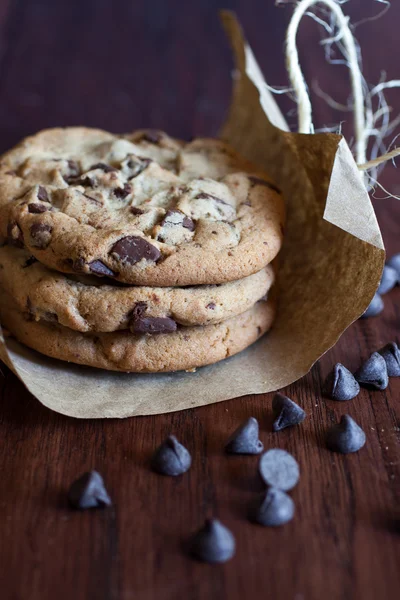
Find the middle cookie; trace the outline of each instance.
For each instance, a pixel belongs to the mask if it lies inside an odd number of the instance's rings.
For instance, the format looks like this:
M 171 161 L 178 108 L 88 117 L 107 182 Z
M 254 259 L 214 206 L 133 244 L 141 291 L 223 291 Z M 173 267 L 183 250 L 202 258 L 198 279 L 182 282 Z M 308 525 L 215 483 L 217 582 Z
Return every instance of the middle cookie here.
M 214 324 L 243 313 L 267 294 L 274 281 L 274 274 L 271 264 L 260 271 L 243 279 L 219 285 L 207 285 L 177 288 L 136 286 L 127 286 L 113 282 L 107 284 L 95 277 L 66 275 L 50 270 L 24 250 L 5 246 L 0 249 L 0 284 L 14 299 L 19 310 L 29 314 L 33 320 L 57 322 L 70 329 L 82 332 L 110 332 L 128 328 L 137 333 L 155 333 L 173 330 L 177 325 L 192 326 Z

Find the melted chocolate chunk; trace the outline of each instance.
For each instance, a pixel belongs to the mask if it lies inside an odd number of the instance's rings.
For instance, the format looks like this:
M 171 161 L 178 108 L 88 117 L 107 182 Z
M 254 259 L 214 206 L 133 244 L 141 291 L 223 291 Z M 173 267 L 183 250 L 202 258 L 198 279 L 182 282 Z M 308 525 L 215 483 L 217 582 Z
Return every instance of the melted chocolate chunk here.
M 195 224 L 193 220 L 178 209 L 172 209 L 167 211 L 164 218 L 161 223 L 161 226 L 170 225 L 180 225 L 190 231 L 195 231 Z M 174 215 L 179 215 L 182 219 L 181 223 L 174 222 Z
M 45 249 L 49 245 L 51 238 L 52 229 L 53 229 L 50 225 L 42 223 L 34 223 L 30 228 L 30 234 L 33 241 L 32 245 L 40 249 Z
M 132 320 L 131 327 L 131 331 L 134 333 L 148 333 L 152 334 L 165 333 L 171 333 L 177 330 L 177 326 L 176 322 L 172 319 L 167 317 L 163 318 L 157 317 L 137 317 Z
M 208 199 L 221 204 L 230 206 L 228 203 L 221 199 L 208 193 L 202 192 L 195 196 L 195 199 L 203 199 L 207 200 Z
M 126 236 L 115 243 L 111 249 L 111 254 L 117 259 L 128 264 L 133 265 L 143 259 L 155 262 L 160 259 L 161 255 L 159 250 L 145 239 L 137 236 Z
M 140 215 L 144 214 L 144 211 L 139 208 L 135 207 L 131 207 L 130 210 L 130 212 L 134 215 Z
M 214 310 L 216 308 L 216 304 L 214 302 L 210 302 L 207 306 L 206 304 L 206 308 L 212 310 Z
M 116 273 L 106 266 L 102 261 L 98 260 L 94 260 L 88 264 L 90 271 L 95 274 L 101 276 L 115 277 Z
M 50 207 L 43 204 L 37 203 L 32 203 L 28 204 L 28 212 L 34 214 L 38 214 L 43 213 L 50 210 Z
M 49 198 L 47 190 L 42 186 L 39 186 L 38 190 L 37 197 L 40 201 L 47 202 L 49 202 Z
M 137 319 L 143 316 L 146 311 L 148 306 L 147 302 L 141 301 L 137 302 L 132 310 L 130 315 L 133 319 Z
M 24 239 L 22 231 L 17 223 L 15 221 L 9 223 L 7 227 L 7 238 L 8 244 L 20 248 L 24 248 Z
M 272 183 L 258 177 L 252 176 L 247 177 L 252 184 L 253 185 L 261 185 L 266 187 L 274 191 L 279 194 L 281 194 L 282 193 L 280 189 Z
M 118 172 L 118 169 L 109 165 L 99 162 L 101 163 L 97 163 L 91 166 L 90 169 L 91 170 L 99 169 L 106 173 L 114 172 Z
M 132 191 L 132 187 L 130 184 L 126 183 L 123 188 L 116 188 L 113 192 L 116 197 L 120 199 L 125 199 Z

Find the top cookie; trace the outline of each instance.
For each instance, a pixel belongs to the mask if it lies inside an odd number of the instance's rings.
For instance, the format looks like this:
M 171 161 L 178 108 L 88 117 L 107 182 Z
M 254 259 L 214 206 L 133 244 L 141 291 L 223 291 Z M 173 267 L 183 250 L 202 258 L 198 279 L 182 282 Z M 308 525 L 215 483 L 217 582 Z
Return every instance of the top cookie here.
M 0 233 L 10 244 L 26 248 L 42 263 L 61 272 L 75 272 L 110 277 L 125 283 L 142 285 L 173 286 L 222 283 L 242 278 L 256 272 L 272 261 L 281 247 L 284 213 L 283 197 L 271 181 L 223 142 L 210 139 L 199 139 L 186 144 L 154 131 L 140 131 L 130 135 L 118 136 L 99 130 L 79 128 L 45 130 L 23 141 L 0 159 Z

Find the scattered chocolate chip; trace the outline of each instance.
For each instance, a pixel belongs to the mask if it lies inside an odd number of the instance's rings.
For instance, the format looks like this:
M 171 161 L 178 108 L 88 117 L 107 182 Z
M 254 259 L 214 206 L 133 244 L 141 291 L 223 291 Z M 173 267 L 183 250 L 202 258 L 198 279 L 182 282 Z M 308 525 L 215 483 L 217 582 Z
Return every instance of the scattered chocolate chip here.
M 50 225 L 42 223 L 34 223 L 30 228 L 30 234 L 33 241 L 31 242 L 34 247 L 41 249 L 45 249 L 49 244 L 51 240 L 52 227 Z
M 118 198 L 121 199 L 125 199 L 132 191 L 132 187 L 130 184 L 126 183 L 123 188 L 117 188 L 113 190 L 114 195 Z
M 34 214 L 38 214 L 43 213 L 49 211 L 51 207 L 44 204 L 35 203 L 32 203 L 28 204 L 28 212 Z
M 160 224 L 162 226 L 171 226 L 180 225 L 185 228 L 191 231 L 195 231 L 195 224 L 193 220 L 180 210 L 176 209 L 172 209 L 167 211 L 163 219 Z
M 114 244 L 110 251 L 114 256 L 117 259 L 128 264 L 133 265 L 143 259 L 154 262 L 160 259 L 161 254 L 157 247 L 151 244 L 144 238 L 136 236 L 127 236 L 122 238 Z
M 146 141 L 151 143 L 156 144 L 160 142 L 162 138 L 162 135 L 156 130 L 147 130 L 147 131 L 143 133 L 138 141 Z
M 139 157 L 136 158 L 131 158 L 127 163 L 127 167 L 134 173 L 131 173 L 129 179 L 132 180 L 143 172 L 153 160 L 149 158 Z
M 387 261 L 387 265 L 393 268 L 397 271 L 399 279 L 400 277 L 400 253 L 394 255 Z
M 37 197 L 40 201 L 47 202 L 49 202 L 49 198 L 47 190 L 42 186 L 39 186 L 38 188 Z
M 214 310 L 216 308 L 216 304 L 214 302 L 210 302 L 210 303 L 206 305 L 206 308 L 212 310 Z
M 358 369 L 354 375 L 355 379 L 362 385 L 372 387 L 381 390 L 386 389 L 388 382 L 388 373 L 385 359 L 378 352 L 374 352 L 366 362 Z
M 360 390 L 359 384 L 352 373 L 340 363 L 337 363 L 333 368 L 332 372 L 328 376 L 325 381 L 324 388 L 324 395 L 334 400 L 343 401 L 350 400 L 357 396 Z
M 189 545 L 189 550 L 192 555 L 199 560 L 209 563 L 222 563 L 227 561 L 233 557 L 236 545 L 234 536 L 218 519 L 206 520 L 205 524 L 191 539 Z
M 138 333 L 142 334 L 147 333 L 151 334 L 172 333 L 177 330 L 177 323 L 172 319 L 168 317 L 139 317 L 141 318 L 134 317 L 130 325 L 130 328 L 133 333 Z
M 191 456 L 187 449 L 181 444 L 180 444 L 175 436 L 170 435 L 159 447 L 154 454 L 151 462 L 153 470 L 163 475 L 176 476 L 184 473 L 189 470 L 192 461 Z
M 38 262 L 37 260 L 34 256 L 30 256 L 25 262 L 22 268 L 26 268 L 30 266 L 36 262 Z
M 137 207 L 132 206 L 131 208 L 130 206 L 130 212 L 134 215 L 141 215 L 145 212 L 144 211 Z
M 258 421 L 253 417 L 251 417 L 232 433 L 225 446 L 225 452 L 233 454 L 258 454 L 262 452 L 264 447 L 262 442 L 259 439 L 259 428 Z
M 148 307 L 147 302 L 141 301 L 137 302 L 131 312 L 130 316 L 134 319 L 136 319 L 142 317 L 146 311 Z
M 332 451 L 345 454 L 355 452 L 364 446 L 366 439 L 365 433 L 351 417 L 347 415 L 343 415 L 339 423 L 332 427 L 328 432 L 326 438 L 327 447 Z
M 94 170 L 99 169 L 106 173 L 114 172 L 118 172 L 118 169 L 112 166 L 100 162 L 95 164 L 90 167 L 90 170 Z
M 68 160 L 67 163 L 70 171 L 70 175 L 75 177 L 79 175 L 80 171 L 79 166 L 77 162 L 73 160 Z
M 285 451 L 280 449 L 271 449 L 264 453 L 261 458 L 259 464 L 259 470 L 261 477 L 266 484 L 284 491 L 288 491 L 297 485 L 300 476 L 299 465 L 292 455 Z
M 380 284 L 378 288 L 377 293 L 381 295 L 385 294 L 394 288 L 398 282 L 399 277 L 397 270 L 390 266 L 385 265 L 383 269 L 381 280 Z
M 24 239 L 22 231 L 17 223 L 14 221 L 7 224 L 7 238 L 8 244 L 20 248 L 24 248 Z
M 228 203 L 221 199 L 213 195 L 203 192 L 201 192 L 195 196 L 195 199 L 202 199 L 211 200 L 218 203 L 223 205 L 230 206 Z
M 71 485 L 68 494 L 68 499 L 70 504 L 73 508 L 80 509 L 96 508 L 108 506 L 111 506 L 112 502 L 105 488 L 103 478 L 97 471 L 93 470 L 84 474 Z
M 251 505 L 249 514 L 250 520 L 262 525 L 273 527 L 284 525 L 293 518 L 295 510 L 295 506 L 293 501 L 290 496 L 281 490 L 271 486 L 267 491 L 260 495 Z
M 391 377 L 400 377 L 400 350 L 395 342 L 391 342 L 382 347 L 378 352 L 384 359 L 386 363 L 388 376 Z
M 276 432 L 288 427 L 301 423 L 305 419 L 306 415 L 305 411 L 301 407 L 288 397 L 280 393 L 276 393 L 272 402 L 272 408 L 274 420 L 273 425 L 273 430 Z
M 102 261 L 98 260 L 94 260 L 88 264 L 89 268 L 91 272 L 97 275 L 111 277 L 115 277 L 116 273 L 104 264 Z
M 361 317 L 362 318 L 366 318 L 373 317 L 379 315 L 382 311 L 384 307 L 384 305 L 383 301 L 381 297 L 378 293 L 376 293 L 373 298 L 370 304 L 366 310 Z
M 215 235 L 217 235 L 217 231 L 212 230 L 214 231 L 210 232 Z
M 248 178 L 253 185 L 261 185 L 267 187 L 281 195 L 282 191 L 276 186 L 270 182 L 267 181 L 261 178 L 253 176 L 249 176 Z
M 71 181 L 70 179 L 69 183 L 73 183 L 74 185 L 78 185 L 84 187 L 92 187 L 94 186 L 94 182 L 93 181 L 89 176 L 85 176 L 83 177 L 79 177 L 81 178 Z

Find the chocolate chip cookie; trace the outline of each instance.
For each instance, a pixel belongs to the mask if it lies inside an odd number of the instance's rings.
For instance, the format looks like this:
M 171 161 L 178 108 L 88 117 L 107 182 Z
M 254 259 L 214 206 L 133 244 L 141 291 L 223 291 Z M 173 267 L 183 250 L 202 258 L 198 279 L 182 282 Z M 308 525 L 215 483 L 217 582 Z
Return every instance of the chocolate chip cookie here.
M 76 332 L 60 325 L 29 320 L 29 315 L 24 315 L 16 309 L 12 300 L 5 292 L 0 294 L 0 318 L 4 327 L 22 343 L 48 356 L 70 362 L 111 370 L 127 372 L 162 372 L 188 370 L 220 361 L 239 352 L 253 343 L 271 327 L 275 311 L 273 299 L 257 303 L 248 311 L 218 324 L 195 327 L 179 328 L 174 332 L 155 335 L 142 335 L 124 331 L 97 334 Z
M 117 136 L 100 130 L 83 128 L 48 129 L 26 139 L 2 157 L 0 165 L 0 234 L 11 245 L 26 249 L 44 265 L 65 273 L 89 274 L 131 284 L 157 286 L 179 286 L 222 283 L 240 279 L 259 271 L 272 261 L 281 247 L 284 210 L 282 194 L 270 180 L 221 141 L 201 139 L 186 144 L 157 131 L 140 131 L 130 135 Z
M 23 249 L 5 246 L 0 249 L 0 285 L 14 300 L 16 308 L 21 312 L 25 312 L 35 321 L 56 322 L 71 329 L 82 332 L 108 332 L 124 329 L 155 333 L 164 331 L 166 327 L 174 331 L 178 325 L 189 326 L 213 324 L 242 313 L 249 309 L 259 300 L 266 295 L 274 280 L 273 267 L 268 266 L 260 271 L 241 280 L 220 285 L 179 288 L 160 288 L 117 284 L 110 279 L 100 279 L 93 276 L 64 275 L 48 269 Z

